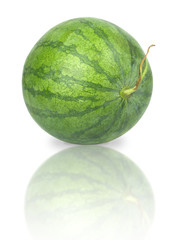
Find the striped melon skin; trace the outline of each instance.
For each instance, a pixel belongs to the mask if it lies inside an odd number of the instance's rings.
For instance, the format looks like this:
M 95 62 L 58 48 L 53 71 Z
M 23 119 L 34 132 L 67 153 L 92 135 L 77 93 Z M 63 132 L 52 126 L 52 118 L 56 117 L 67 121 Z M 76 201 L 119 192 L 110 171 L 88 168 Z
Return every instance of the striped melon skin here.
M 34 238 L 32 239 L 57 240 L 61 239 L 66 240 L 97 240 L 102 239 L 107 240 L 118 239 L 129 240 L 142 239 L 141 237 L 145 236 L 152 222 L 154 211 L 154 200 L 151 186 L 142 172 L 132 161 L 120 153 L 108 148 L 97 146 L 80 146 L 67 149 L 53 156 L 40 167 L 33 176 L 29 184 L 26 195 L 25 208 L 26 220 L 30 231 Z
M 57 138 L 67 142 L 82 144 L 96 144 L 106 142 L 119 137 L 133 127 L 142 116 L 148 105 L 151 97 L 152 89 L 152 73 L 148 61 L 143 64 L 143 74 L 142 81 L 137 91 L 128 98 L 123 98 L 120 93 L 123 88 L 130 87 L 134 87 L 139 76 L 139 68 L 141 61 L 145 54 L 136 40 L 123 30 L 117 26 L 109 22 L 103 20 L 92 18 L 79 18 L 64 22 L 56 26 L 49 31 L 39 40 L 31 51 L 26 60 L 23 73 L 23 93 L 25 102 L 31 115 L 38 124 L 46 131 Z

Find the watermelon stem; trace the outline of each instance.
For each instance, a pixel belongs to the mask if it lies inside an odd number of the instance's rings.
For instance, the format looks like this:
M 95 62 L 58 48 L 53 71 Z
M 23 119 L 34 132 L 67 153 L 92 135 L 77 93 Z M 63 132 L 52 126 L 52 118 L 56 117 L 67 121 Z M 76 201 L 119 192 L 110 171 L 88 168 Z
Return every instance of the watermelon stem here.
M 128 88 L 126 88 L 123 92 L 123 96 L 127 98 L 128 97 L 137 90 L 141 82 L 142 78 L 142 70 L 143 64 L 145 60 L 146 59 L 148 54 L 151 47 L 156 46 L 153 44 L 149 46 L 146 54 L 142 60 L 140 64 L 140 75 L 136 83 L 135 87 L 131 88 L 126 89 Z

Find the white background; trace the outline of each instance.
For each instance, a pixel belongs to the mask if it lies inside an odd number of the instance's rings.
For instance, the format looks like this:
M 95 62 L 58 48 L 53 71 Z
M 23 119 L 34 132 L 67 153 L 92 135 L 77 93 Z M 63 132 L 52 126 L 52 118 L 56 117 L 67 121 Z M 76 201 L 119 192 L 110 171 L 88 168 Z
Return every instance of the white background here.
M 145 52 L 150 44 L 155 43 L 156 47 L 152 48 L 148 57 L 152 69 L 154 80 L 154 88 L 151 102 L 146 112 L 136 126 L 123 136 L 111 142 L 102 145 L 117 150 L 126 155 L 140 167 L 149 180 L 154 192 L 156 208 L 155 218 L 148 239 L 180 239 L 180 156 L 179 152 L 180 116 L 180 100 L 179 96 L 180 86 L 179 70 L 180 66 L 180 42 L 179 25 L 180 21 L 179 8 L 179 1 L 154 0 L 148 1 L 143 0 L 129 1 L 131 0 L 117 1 L 113 0 L 109 1 L 95 0 L 88 1 L 78 0 L 50 1 L 42 0 L 20 1 L 7 0 L 0 3 L 0 86 L 0 135 L 1 139 L 0 178 L 0 239 L 12 239 L 27 240 L 31 239 L 27 229 L 24 217 L 24 199 L 27 186 L 31 177 L 41 163 L 54 154 L 65 148 L 70 148 L 72 144 L 65 143 L 52 137 L 42 130 L 31 118 L 25 106 L 22 94 L 21 80 L 24 61 L 32 47 L 41 36 L 53 26 L 63 21 L 77 17 L 95 17 L 104 19 L 114 23 L 130 33 L 140 44 Z

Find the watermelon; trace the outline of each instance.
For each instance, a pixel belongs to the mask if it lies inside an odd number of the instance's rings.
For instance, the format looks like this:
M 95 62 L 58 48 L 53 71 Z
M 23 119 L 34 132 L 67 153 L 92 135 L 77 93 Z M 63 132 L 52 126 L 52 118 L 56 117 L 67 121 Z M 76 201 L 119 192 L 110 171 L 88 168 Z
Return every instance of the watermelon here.
M 111 23 L 104 20 L 93 18 L 77 18 L 62 23 L 49 30 L 35 45 L 29 54 L 25 62 L 23 73 L 23 94 L 26 105 L 33 119 L 46 131 L 53 136 L 67 142 L 79 144 L 96 144 L 110 141 L 122 135 L 135 125 L 144 113 L 149 103 L 152 92 L 152 74 L 151 69 L 145 54 L 136 40 L 121 28 Z
M 99 146 L 79 146 L 64 150 L 58 153 L 45 162 L 36 172 L 33 176 L 27 189 L 25 203 L 25 213 L 27 225 L 30 232 L 34 237 L 33 239 L 70 240 L 70 239 L 77 240 L 81 239 L 85 240 L 100 239 L 108 240 L 117 239 L 139 239 L 143 239 L 139 237 L 145 236 L 152 223 L 154 212 L 154 199 L 151 187 L 145 176 L 142 172 L 132 161 L 122 154 L 114 150 Z

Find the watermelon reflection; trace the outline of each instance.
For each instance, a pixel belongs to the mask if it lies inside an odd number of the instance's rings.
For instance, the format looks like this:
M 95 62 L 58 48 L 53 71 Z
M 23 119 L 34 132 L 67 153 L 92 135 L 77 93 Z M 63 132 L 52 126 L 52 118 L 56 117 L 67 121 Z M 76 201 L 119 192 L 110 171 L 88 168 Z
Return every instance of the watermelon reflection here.
M 140 169 L 129 159 L 120 153 L 111 149 L 98 146 L 81 146 L 67 149 L 53 156 L 42 165 L 33 176 L 27 190 L 25 206 L 25 212 L 28 226 L 35 239 L 58 240 L 56 239 L 69 240 L 97 240 L 101 239 L 105 240 L 128 239 L 143 239 L 152 222 L 154 210 L 154 202 L 152 190 L 146 178 Z

